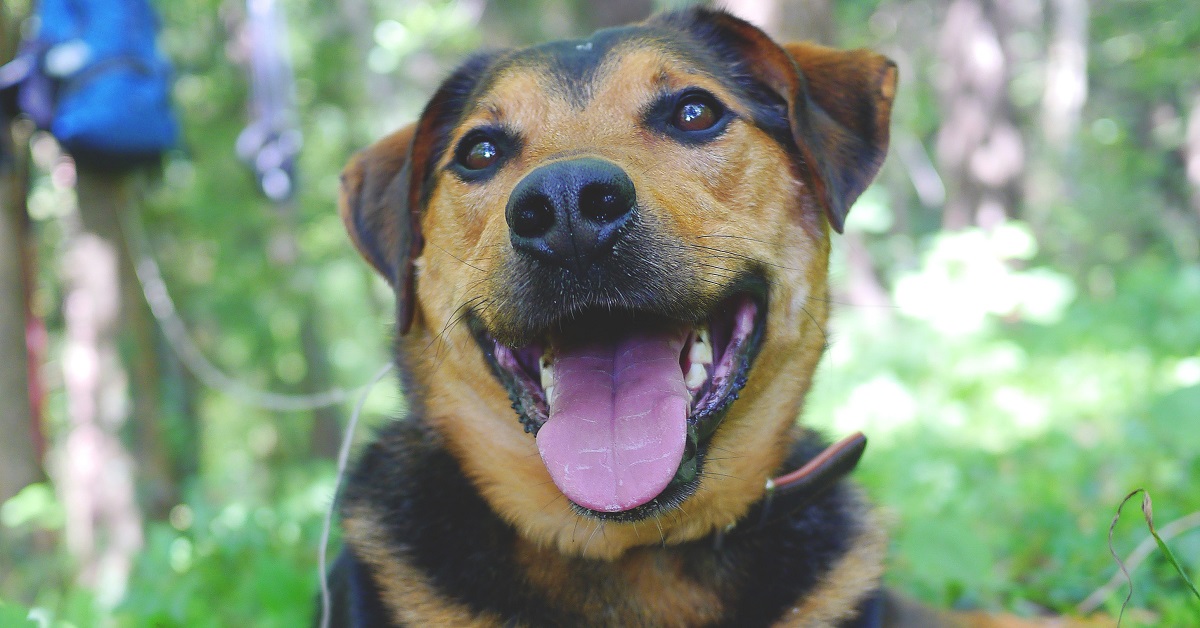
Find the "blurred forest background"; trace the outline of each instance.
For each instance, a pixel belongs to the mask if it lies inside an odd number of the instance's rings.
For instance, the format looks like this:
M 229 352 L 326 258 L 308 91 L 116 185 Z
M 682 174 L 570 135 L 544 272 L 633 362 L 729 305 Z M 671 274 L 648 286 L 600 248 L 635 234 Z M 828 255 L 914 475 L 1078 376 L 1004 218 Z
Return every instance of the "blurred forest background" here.
M 335 490 L 335 453 L 359 391 L 385 363 L 392 330 L 390 291 L 351 250 L 335 210 L 338 172 L 353 151 L 414 118 L 438 82 L 472 49 L 582 35 L 671 5 L 652 0 L 335 0 L 159 0 L 160 44 L 175 65 L 174 99 L 185 139 L 157 170 L 116 178 L 78 170 L 48 135 L 19 120 L 10 131 L 18 156 L 28 151 L 30 172 L 6 162 L 0 251 L 0 400 L 0 626 L 22 625 L 28 613 L 42 625 L 306 625 L 317 586 L 317 551 L 323 515 Z M 755 0 L 727 6 L 780 38 L 808 38 L 844 47 L 867 46 L 893 57 L 901 68 L 891 154 L 879 180 L 852 210 L 845 237 L 835 237 L 837 302 L 830 347 L 803 419 L 836 437 L 861 428 L 872 442 L 857 475 L 894 523 L 889 581 L 930 603 L 1031 613 L 1072 611 L 1116 571 L 1105 537 L 1122 496 L 1140 486 L 1152 492 L 1158 526 L 1183 518 L 1171 543 L 1185 570 L 1200 577 L 1200 313 L 1200 3 L 1160 0 Z M 302 137 L 291 199 L 271 202 L 236 153 L 237 139 L 264 102 L 248 78 L 256 41 L 291 59 L 295 111 L 281 119 L 290 139 Z M 1176 627 L 1200 623 L 1196 600 L 1156 551 L 1134 571 L 1133 622 Z M 390 376 L 367 396 L 357 443 L 404 408 Z M 4 0 L 0 52 L 10 56 L 31 0 Z M 168 325 L 157 325 L 133 273 L 147 256 L 157 261 L 164 283 L 149 286 Z M 246 14 L 257 3 L 286 13 L 286 30 L 258 40 Z M 1146 538 L 1145 523 L 1131 513 L 1116 526 L 1113 546 L 1123 556 Z M 1113 588 L 1099 610 L 1115 613 L 1126 590 Z M 10 195 L 28 173 L 27 209 Z

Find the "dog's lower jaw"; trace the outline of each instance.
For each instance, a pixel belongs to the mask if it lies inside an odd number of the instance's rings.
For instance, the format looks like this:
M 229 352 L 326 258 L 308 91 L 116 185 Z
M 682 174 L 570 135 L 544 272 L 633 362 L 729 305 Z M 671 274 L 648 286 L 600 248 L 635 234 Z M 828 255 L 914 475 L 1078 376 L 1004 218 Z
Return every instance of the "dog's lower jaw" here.
M 405 359 L 428 362 L 414 372 L 433 374 L 415 383 L 424 390 L 426 419 L 462 463 L 464 472 L 495 512 L 530 542 L 567 555 L 613 561 L 635 547 L 683 543 L 703 538 L 738 522 L 763 495 L 765 479 L 777 473 L 795 438 L 788 436 L 810 382 L 806 378 L 798 382 L 793 373 L 811 373 L 823 347 L 823 334 L 817 327 L 824 311 L 815 320 L 803 319 L 800 330 L 772 330 L 768 324 L 767 334 L 797 334 L 798 342 L 765 342 L 745 387 L 710 441 L 708 455 L 697 491 L 679 506 L 637 522 L 601 521 L 580 513 L 554 485 L 538 453 L 534 439 L 526 433 L 514 415 L 506 392 L 494 378 L 479 376 L 488 369 L 464 325 L 456 326 L 436 337 L 420 326 L 401 343 Z M 466 389 L 446 382 L 473 381 L 477 384 Z

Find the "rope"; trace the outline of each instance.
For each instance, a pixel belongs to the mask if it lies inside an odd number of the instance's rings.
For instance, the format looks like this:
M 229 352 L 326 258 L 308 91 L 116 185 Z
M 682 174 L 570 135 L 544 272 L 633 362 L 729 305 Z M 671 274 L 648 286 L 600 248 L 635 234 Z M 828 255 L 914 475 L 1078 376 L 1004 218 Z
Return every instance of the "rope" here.
M 314 394 L 292 395 L 259 390 L 246 385 L 228 375 L 206 358 L 188 332 L 167 289 L 157 262 L 149 255 L 144 231 L 134 212 L 127 212 L 123 226 L 130 255 L 135 261 L 136 275 L 146 300 L 173 351 L 191 372 L 205 385 L 250 405 L 273 411 L 309 410 L 342 403 L 355 392 L 360 393 L 343 435 L 338 454 L 334 496 L 325 513 L 318 552 L 318 565 L 321 599 L 321 628 L 329 628 L 331 599 L 327 570 L 328 546 L 337 499 L 348 465 L 353 437 L 364 406 L 370 392 L 394 367 L 391 363 L 385 364 L 367 384 L 353 391 L 337 388 Z
M 135 261 L 135 271 L 143 293 L 171 348 L 188 369 L 205 385 L 250 405 L 274 411 L 310 410 L 337 404 L 347 399 L 355 392 L 360 393 L 343 436 L 338 453 L 334 496 L 325 513 L 318 552 L 318 564 L 322 611 L 320 627 L 329 628 L 331 599 L 327 570 L 328 547 L 338 494 L 348 466 L 352 441 L 363 408 L 370 392 L 394 367 L 389 363 L 383 366 L 367 384 L 354 391 L 336 388 L 320 393 L 304 395 L 291 395 L 254 389 L 229 376 L 206 358 L 188 332 L 167 289 L 157 262 L 149 255 L 143 229 L 133 212 L 128 212 L 123 225 L 130 254 Z
M 325 514 L 318 552 L 318 575 L 320 583 L 321 603 L 321 628 L 328 628 L 331 614 L 331 597 L 328 580 L 327 565 L 328 546 L 337 499 L 348 463 L 353 437 L 361 411 L 371 389 L 393 368 L 389 363 L 381 369 L 364 389 L 354 409 L 340 445 L 337 462 L 337 470 L 334 495 Z
M 311 394 L 288 394 L 259 390 L 227 374 L 209 360 L 194 341 L 181 318 L 163 279 L 159 265 L 150 254 L 144 231 L 134 211 L 124 213 L 123 225 L 130 254 L 135 263 L 135 273 L 147 302 L 172 350 L 190 372 L 207 387 L 223 393 L 247 405 L 276 412 L 313 410 L 339 404 L 349 399 L 357 391 L 365 387 L 348 390 L 338 387 Z

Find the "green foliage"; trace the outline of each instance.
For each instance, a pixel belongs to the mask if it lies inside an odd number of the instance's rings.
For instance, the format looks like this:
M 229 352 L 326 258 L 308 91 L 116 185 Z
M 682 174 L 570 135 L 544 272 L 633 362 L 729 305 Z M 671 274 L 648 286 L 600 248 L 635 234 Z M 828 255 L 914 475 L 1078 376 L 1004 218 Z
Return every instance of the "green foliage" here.
M 0 600 L 0 625 L 16 628 L 30 628 L 38 625 L 37 622 L 29 618 L 29 610 L 21 607 L 6 603 Z
M 1042 607 L 1066 613 L 1115 569 L 1106 546 L 1107 518 L 1131 486 L 1153 486 L 1164 521 L 1200 509 L 1192 481 L 1200 470 L 1200 342 L 1192 342 L 1200 322 L 1191 314 L 1200 286 L 1188 277 L 1200 269 L 1189 266 L 1172 273 L 1133 267 L 1115 280 L 1119 288 L 1109 300 L 1081 298 L 1066 306 L 1054 296 L 1060 316 L 1035 320 L 1020 316 L 1020 307 L 987 309 L 997 301 L 949 289 L 927 294 L 924 308 L 906 308 L 897 282 L 898 315 L 881 323 L 878 311 L 842 308 L 831 335 L 831 346 L 806 409 L 805 420 L 836 435 L 862 429 L 872 439 L 858 476 L 896 521 L 891 581 L 941 606 L 962 604 L 1027 611 Z M 1004 286 L 1032 270 L 997 271 L 995 248 L 978 246 L 956 249 L 956 256 L 930 254 L 908 281 L 941 282 L 955 273 L 983 269 L 989 285 Z M 1139 575 L 1134 604 L 1170 626 L 1196 613 L 1178 576 L 1154 569 Z M 1162 343 L 1148 339 L 1147 328 L 1129 330 L 1130 321 L 1143 310 L 1148 323 L 1164 328 Z M 1116 535 L 1118 552 L 1128 552 L 1146 533 L 1130 529 Z M 1197 552 L 1179 551 L 1182 566 L 1195 572 Z M 946 319 L 946 310 L 964 312 L 969 325 Z M 1200 533 L 1179 541 L 1194 549 Z M 973 239 L 969 232 L 952 237 Z
M 1171 567 L 1179 576 L 1196 599 L 1200 602 L 1200 593 L 1178 561 L 1174 554 L 1159 533 L 1154 523 L 1153 516 L 1151 495 L 1144 489 L 1137 489 L 1128 495 L 1120 504 L 1110 526 L 1110 539 L 1120 517 L 1122 509 L 1130 499 L 1141 493 L 1143 497 L 1141 507 L 1146 525 L 1158 548 L 1169 563 Z M 1130 592 L 1122 606 L 1122 613 L 1126 608 L 1128 601 L 1132 596 L 1132 584 L 1127 567 L 1123 563 L 1119 565 L 1122 572 L 1130 582 Z
M 316 550 L 323 513 L 333 487 L 323 479 L 314 483 L 304 482 L 275 503 L 254 506 L 243 502 L 216 504 L 196 498 L 174 509 L 169 522 L 153 523 L 148 531 L 147 546 L 136 569 L 129 595 L 114 613 L 119 625 L 138 626 L 148 623 L 158 626 L 302 626 L 312 621 L 314 593 L 317 589 Z M 327 468 L 320 477 L 328 478 Z
M 1115 569 L 1105 539 L 1110 514 L 1131 487 L 1152 489 L 1164 522 L 1200 509 L 1200 287 L 1200 230 L 1180 156 L 1186 117 L 1199 92 L 1200 3 L 1123 0 L 1090 4 L 1089 95 L 1078 137 L 1060 154 L 1040 144 L 1034 128 L 1044 65 L 1036 54 L 1015 68 L 1010 88 L 1030 149 L 1029 207 L 999 230 L 941 233 L 939 207 L 923 206 L 895 150 L 879 181 L 851 211 L 849 228 L 864 240 L 894 308 L 836 306 L 829 349 L 802 420 L 835 436 L 862 429 L 872 441 L 857 475 L 894 523 L 890 581 L 933 603 L 1014 610 L 1068 612 Z M 470 8 L 484 3 L 286 0 L 303 146 L 298 197 L 287 207 L 274 207 L 257 193 L 251 173 L 234 156 L 234 141 L 246 121 L 247 82 L 227 25 L 237 22 L 241 3 L 218 0 L 157 1 L 163 21 L 162 45 L 178 67 L 174 98 L 185 125 L 185 149 L 167 157 L 160 183 L 142 212 L 154 254 L 200 350 L 240 381 L 262 389 L 301 392 L 315 368 L 303 332 L 314 328 L 327 350 L 331 384 L 359 387 L 387 360 L 392 296 L 350 249 L 335 209 L 339 170 L 353 150 L 415 118 L 429 93 L 457 60 L 478 47 L 585 33 L 594 14 L 586 2 L 488 2 L 482 27 Z M 0 600 L 0 625 L 294 626 L 308 624 L 316 590 L 316 549 L 322 514 L 334 491 L 332 464 L 312 461 L 312 413 L 271 413 L 199 385 L 166 359 L 162 416 L 172 450 L 187 478 L 185 497 L 166 520 L 151 520 L 126 598 L 114 609 L 103 609 L 74 581 L 71 561 L 60 541 L 62 509 L 48 484 L 33 485 L 0 507 Z M 879 1 L 836 4 L 842 44 L 874 47 L 899 59 L 903 71 L 895 110 L 894 143 L 931 155 L 943 112 L 935 91 L 940 67 L 934 47 L 945 7 L 938 3 Z M 1195 625 L 1198 613 L 1191 593 L 1165 560 L 1155 557 L 1135 574 L 1134 619 L 1162 625 Z M 75 204 L 69 186 L 44 171 L 34 182 L 29 208 L 41 235 L 43 260 L 56 259 Z M 56 267 L 42 267 L 36 307 L 49 323 L 55 355 L 62 325 Z M 403 402 L 390 379 L 367 400 L 368 423 L 399 412 Z M 1179 566 L 1194 578 L 1200 569 L 1200 533 L 1174 539 Z M 1122 525 L 1113 538 L 1119 554 L 1144 539 L 1145 530 Z M 50 395 L 50 432 L 66 424 L 65 399 L 58 388 Z M 1015 44 L 1044 48 L 1046 34 L 1027 24 Z M 849 263 L 839 251 L 831 267 L 842 272 Z

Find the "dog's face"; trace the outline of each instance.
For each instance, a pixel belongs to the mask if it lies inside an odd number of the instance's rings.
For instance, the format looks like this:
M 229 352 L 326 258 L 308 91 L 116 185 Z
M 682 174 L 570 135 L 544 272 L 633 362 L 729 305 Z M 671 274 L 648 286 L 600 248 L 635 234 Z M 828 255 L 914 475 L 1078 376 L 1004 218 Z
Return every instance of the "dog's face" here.
M 342 212 L 356 246 L 397 290 L 401 353 L 424 394 L 424 413 L 494 508 L 534 542 L 592 556 L 612 556 L 633 545 L 693 539 L 735 521 L 761 494 L 763 481 L 777 468 L 825 340 L 828 225 L 840 230 L 848 207 L 874 175 L 883 157 L 896 70 L 885 58 L 864 51 L 844 52 L 808 45 L 778 46 L 755 28 L 722 13 L 699 10 L 658 17 L 645 24 L 597 32 L 591 38 L 472 58 L 443 85 L 418 121 L 360 154 L 344 172 Z

